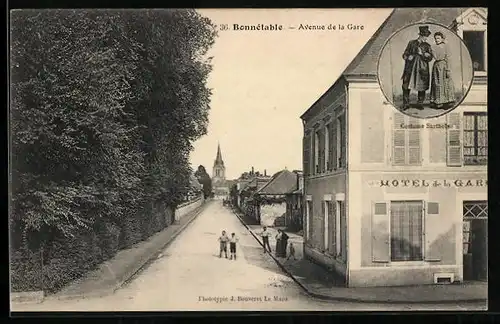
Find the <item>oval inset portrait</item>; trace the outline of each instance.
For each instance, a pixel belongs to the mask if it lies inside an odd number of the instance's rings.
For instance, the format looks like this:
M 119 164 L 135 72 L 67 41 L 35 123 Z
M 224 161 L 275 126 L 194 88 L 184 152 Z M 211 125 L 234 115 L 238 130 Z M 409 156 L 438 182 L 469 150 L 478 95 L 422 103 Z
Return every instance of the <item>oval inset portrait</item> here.
M 407 115 L 419 118 L 431 118 L 443 115 L 453 110 L 463 101 L 470 89 L 473 78 L 473 68 L 471 56 L 466 46 L 460 37 L 451 30 L 438 24 L 430 23 L 420 23 L 406 26 L 395 33 L 389 38 L 382 48 L 378 63 L 378 80 L 382 91 L 387 100 L 398 110 Z

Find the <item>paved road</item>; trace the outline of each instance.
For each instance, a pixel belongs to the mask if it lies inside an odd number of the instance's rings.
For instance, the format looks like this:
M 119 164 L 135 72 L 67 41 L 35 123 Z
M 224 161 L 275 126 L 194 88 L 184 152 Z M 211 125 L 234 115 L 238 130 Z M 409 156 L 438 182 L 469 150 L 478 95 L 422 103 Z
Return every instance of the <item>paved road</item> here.
M 162 254 L 158 259 L 140 273 L 128 284 L 110 296 L 77 300 L 59 301 L 46 301 L 40 304 L 25 304 L 13 305 L 12 310 L 27 311 L 159 311 L 220 310 L 288 310 L 357 311 L 448 310 L 481 310 L 483 305 L 388 305 L 336 302 L 317 300 L 306 295 L 301 288 L 282 272 L 269 255 L 262 253 L 262 248 L 233 214 L 222 206 L 221 202 L 215 200 L 198 217 Z M 234 232 L 239 236 L 238 257 L 236 261 L 218 257 L 218 244 L 217 239 L 223 229 L 230 233 Z

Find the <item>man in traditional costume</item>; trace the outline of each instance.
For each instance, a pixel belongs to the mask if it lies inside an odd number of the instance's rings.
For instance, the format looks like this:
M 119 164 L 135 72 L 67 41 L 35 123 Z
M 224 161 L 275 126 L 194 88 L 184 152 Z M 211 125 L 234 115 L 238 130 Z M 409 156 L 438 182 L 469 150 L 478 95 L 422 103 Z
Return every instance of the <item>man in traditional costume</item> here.
M 403 100 L 403 110 L 410 108 L 410 90 L 416 90 L 418 94 L 417 105 L 417 109 L 423 109 L 423 105 L 425 98 L 425 94 L 430 86 L 430 74 L 429 63 L 433 58 L 431 45 L 425 41 L 431 33 L 428 26 L 419 26 L 419 37 L 415 40 L 411 40 L 408 44 L 402 56 L 405 62 L 402 78 Z

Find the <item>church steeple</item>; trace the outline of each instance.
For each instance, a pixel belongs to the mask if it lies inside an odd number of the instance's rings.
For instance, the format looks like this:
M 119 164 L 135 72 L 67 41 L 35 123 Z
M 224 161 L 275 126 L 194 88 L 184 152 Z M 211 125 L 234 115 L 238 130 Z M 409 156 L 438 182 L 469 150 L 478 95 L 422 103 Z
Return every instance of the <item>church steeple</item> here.
M 214 166 L 217 165 L 224 165 L 224 164 L 221 153 L 220 144 L 219 142 L 218 145 L 216 158 L 214 162 Z

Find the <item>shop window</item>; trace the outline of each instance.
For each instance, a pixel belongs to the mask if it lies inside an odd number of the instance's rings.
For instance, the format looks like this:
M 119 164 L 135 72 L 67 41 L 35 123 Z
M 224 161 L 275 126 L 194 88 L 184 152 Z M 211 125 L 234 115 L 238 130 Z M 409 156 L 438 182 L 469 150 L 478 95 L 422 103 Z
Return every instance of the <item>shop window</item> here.
M 391 204 L 390 216 L 391 250 L 391 261 L 419 261 L 423 260 L 423 255 L 422 251 L 423 247 L 422 241 L 423 227 L 423 203 L 420 201 L 393 201 Z
M 464 164 L 469 165 L 483 165 L 487 164 L 488 138 L 487 116 L 486 112 L 464 112 L 464 128 L 463 132 L 464 136 L 464 141 L 463 146 Z
M 467 47 L 471 56 L 473 65 L 474 71 L 478 71 L 482 72 L 486 71 L 485 60 L 486 62 L 485 43 L 485 31 L 463 31 L 463 40 Z

